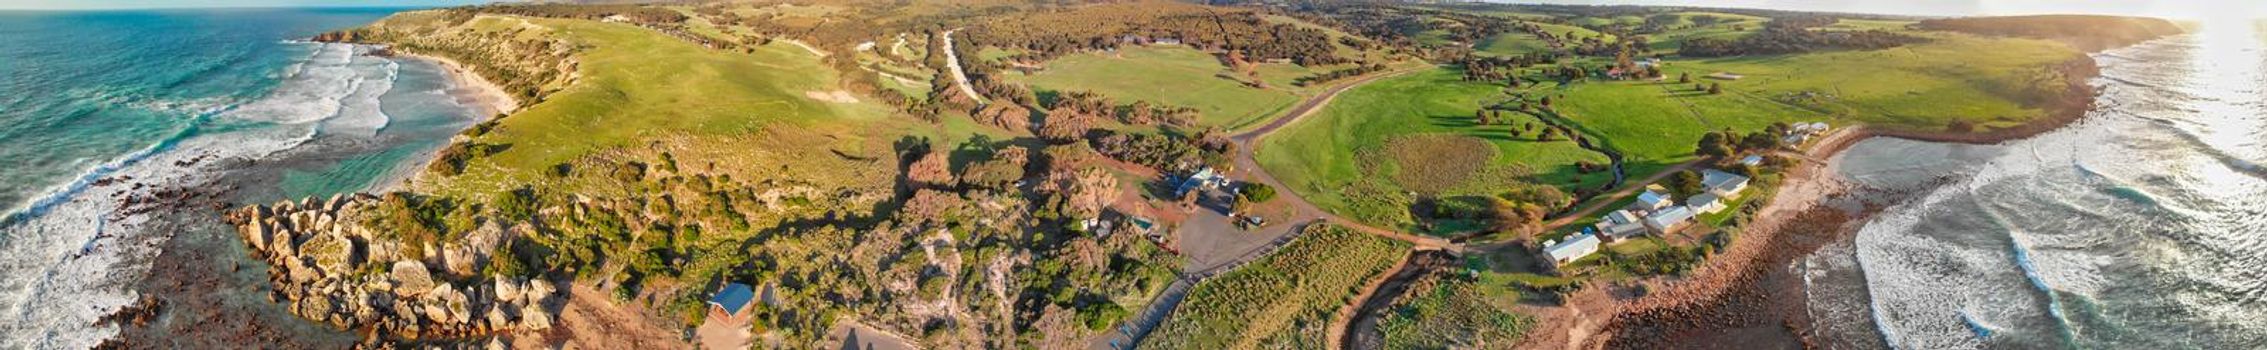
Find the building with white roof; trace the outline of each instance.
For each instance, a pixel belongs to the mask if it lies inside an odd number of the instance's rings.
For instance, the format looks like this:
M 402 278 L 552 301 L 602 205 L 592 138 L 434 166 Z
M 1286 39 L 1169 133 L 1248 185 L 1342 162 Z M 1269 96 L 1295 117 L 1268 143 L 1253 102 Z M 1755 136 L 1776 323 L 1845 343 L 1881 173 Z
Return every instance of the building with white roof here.
M 1695 216 L 1694 212 L 1691 208 L 1683 206 L 1674 206 L 1654 213 L 1646 218 L 1644 225 L 1663 235 L 1675 232 L 1689 225 Z
M 1613 241 L 1620 241 L 1639 237 L 1647 234 L 1651 232 L 1650 228 L 1642 222 L 1631 222 L 1628 223 L 1604 225 L 1600 230 L 1608 238 Z
M 1637 196 L 1637 201 L 1630 206 L 1630 208 L 1639 210 L 1648 211 L 1660 210 L 1675 205 L 1670 195 L 1649 189 Z
M 1748 177 L 1713 169 L 1707 169 L 1702 172 L 1702 184 L 1706 192 L 1711 193 L 1726 199 L 1735 199 L 1739 197 L 1740 193 L 1746 189 L 1749 182 Z
M 1726 205 L 1715 193 L 1702 193 L 1691 197 L 1686 200 L 1685 206 L 1700 214 L 1712 214 L 1726 210 Z
M 1596 235 L 1589 232 L 1583 232 L 1568 237 L 1562 242 L 1548 242 L 1544 252 L 1557 264 L 1566 264 L 1596 252 L 1599 248 L 1601 242 Z

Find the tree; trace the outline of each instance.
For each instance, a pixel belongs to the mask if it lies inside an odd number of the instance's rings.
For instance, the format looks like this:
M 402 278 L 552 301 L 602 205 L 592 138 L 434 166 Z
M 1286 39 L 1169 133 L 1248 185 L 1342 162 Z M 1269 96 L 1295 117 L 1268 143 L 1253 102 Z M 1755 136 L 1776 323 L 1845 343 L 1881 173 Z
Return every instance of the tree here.
M 1263 203 L 1273 200 L 1277 195 L 1276 190 L 1264 183 L 1253 182 L 1245 183 L 1238 191 L 1240 196 L 1246 197 L 1258 203 Z
M 1053 175 L 1047 190 L 1061 195 L 1065 200 L 1065 213 L 1076 219 L 1084 219 L 1098 217 L 1102 209 L 1116 199 L 1120 191 L 1119 182 L 1107 172 L 1099 168 L 1090 167 L 1071 172 L 1059 172 Z
M 914 162 L 908 165 L 906 172 L 907 179 L 918 184 L 933 187 L 949 186 L 955 182 L 954 177 L 950 170 L 946 152 L 936 151 L 930 151 Z
M 1697 143 L 1695 154 L 1703 156 L 1716 157 L 1723 157 L 1733 154 L 1733 150 L 1730 145 L 1730 141 L 1721 133 L 1715 132 L 1711 132 L 1704 135 Z
M 1543 211 L 1541 207 L 1530 203 L 1517 203 L 1507 199 L 1498 197 L 1488 197 L 1491 230 L 1500 232 L 1507 231 L 1522 233 L 1532 232 L 1532 229 L 1540 226 Z
M 1689 170 L 1685 170 L 1678 173 L 1670 179 L 1671 188 L 1680 197 L 1698 194 L 1701 190 L 1703 180 L 1697 172 Z
M 1485 109 L 1475 110 L 1475 117 L 1478 125 L 1487 125 L 1491 124 L 1491 120 Z
M 1774 148 L 1778 145 L 1778 139 L 1769 132 L 1756 132 L 1749 134 L 1740 141 L 1739 148 L 1744 151 L 1768 150 Z

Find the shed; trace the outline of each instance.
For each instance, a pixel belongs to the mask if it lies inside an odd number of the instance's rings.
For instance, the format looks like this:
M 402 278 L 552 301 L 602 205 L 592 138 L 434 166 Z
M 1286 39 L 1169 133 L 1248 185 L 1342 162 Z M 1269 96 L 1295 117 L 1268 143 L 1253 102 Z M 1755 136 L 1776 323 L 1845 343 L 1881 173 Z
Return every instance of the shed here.
M 708 302 L 712 307 L 714 311 L 721 311 L 724 315 L 733 316 L 739 316 L 751 304 L 755 297 L 753 289 L 748 285 L 737 283 L 730 283 L 716 293 Z

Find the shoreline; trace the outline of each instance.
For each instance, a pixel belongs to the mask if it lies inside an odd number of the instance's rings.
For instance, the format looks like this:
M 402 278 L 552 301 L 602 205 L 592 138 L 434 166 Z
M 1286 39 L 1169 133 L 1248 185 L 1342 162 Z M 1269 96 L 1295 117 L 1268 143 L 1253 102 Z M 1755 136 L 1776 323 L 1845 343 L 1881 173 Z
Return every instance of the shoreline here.
M 1927 191 L 1892 192 L 1852 187 L 1832 171 L 1843 161 L 1837 157 L 1859 142 L 1882 137 L 1925 142 L 1991 145 L 2027 139 L 2079 123 L 2096 108 L 2097 96 L 2093 81 L 2100 77 L 2100 69 L 2092 54 L 2057 67 L 2069 75 L 2072 98 L 2049 104 L 2043 117 L 2010 127 L 1968 132 L 1915 130 L 1856 125 L 1835 130 L 1800 153 L 1804 160 L 1787 171 L 1778 193 L 1754 217 L 1741 236 L 1720 255 L 1706 259 L 1691 275 L 1679 278 L 1653 278 L 1639 283 L 1652 291 L 1631 300 L 1608 301 L 1601 318 L 1584 317 L 1581 309 L 1572 312 L 1576 322 L 1563 345 L 1572 348 L 1661 348 L 1700 343 L 1740 343 L 1758 347 L 1816 348 L 1830 344 L 1871 344 L 1887 347 L 1880 333 L 1869 339 L 1822 339 L 1813 327 L 1807 285 L 1792 265 L 1829 244 L 1849 241 L 1882 209 L 1903 202 L 1910 193 Z M 1592 304 L 1607 296 L 1586 292 L 1574 296 Z M 1550 343 L 1522 342 L 1529 347 Z
M 473 97 L 481 103 L 470 107 L 485 108 L 470 127 L 475 127 L 479 124 L 493 122 L 519 110 L 522 106 L 520 102 L 491 81 L 471 70 L 468 66 L 449 58 L 404 51 L 393 50 L 390 46 L 377 45 L 385 49 L 389 59 L 417 60 L 435 64 L 443 70 L 452 88 L 469 88 L 476 92 Z M 422 173 L 428 165 L 437 160 L 442 150 L 457 141 L 453 138 L 439 148 L 423 151 L 411 156 L 361 191 L 367 193 L 382 193 L 405 189 Z M 460 137 L 463 130 L 458 130 Z

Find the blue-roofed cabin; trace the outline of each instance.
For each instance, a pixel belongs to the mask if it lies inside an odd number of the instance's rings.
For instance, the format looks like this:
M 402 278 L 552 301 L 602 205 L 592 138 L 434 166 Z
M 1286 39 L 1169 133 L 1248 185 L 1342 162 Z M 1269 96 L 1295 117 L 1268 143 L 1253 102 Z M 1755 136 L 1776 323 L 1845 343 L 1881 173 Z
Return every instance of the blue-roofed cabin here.
M 708 302 L 711 307 L 711 319 L 721 317 L 738 319 L 745 316 L 745 312 L 755 299 L 754 289 L 744 284 L 732 283 L 727 285 L 716 293 Z

